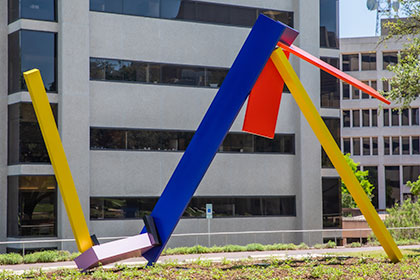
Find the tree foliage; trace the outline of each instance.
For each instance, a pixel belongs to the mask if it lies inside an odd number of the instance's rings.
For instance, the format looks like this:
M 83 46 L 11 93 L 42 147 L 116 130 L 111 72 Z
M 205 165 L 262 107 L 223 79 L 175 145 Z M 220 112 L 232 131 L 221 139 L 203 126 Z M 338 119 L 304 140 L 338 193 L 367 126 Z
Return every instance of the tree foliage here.
M 408 18 L 400 18 L 387 22 L 384 26 L 388 33 L 384 38 L 385 41 L 391 39 L 404 39 L 408 41 L 403 47 L 398 57 L 398 63 L 395 65 L 389 65 L 387 69 L 395 74 L 389 81 L 391 87 L 390 91 L 381 93 L 387 98 L 399 105 L 400 109 L 409 107 L 410 103 L 418 97 L 420 92 L 420 29 L 420 0 L 400 0 L 403 12 Z
M 350 154 L 345 154 L 345 158 L 348 164 L 352 170 L 363 189 L 371 201 L 373 197 L 372 191 L 373 193 L 374 186 L 369 182 L 368 177 L 369 172 L 368 170 L 364 171 L 358 170 L 358 167 L 360 163 L 355 163 L 353 159 L 351 159 Z M 342 196 L 342 207 L 345 208 L 357 208 L 356 204 L 344 183 L 343 182 L 341 186 Z
M 410 187 L 410 193 L 414 196 L 419 196 L 420 194 L 420 176 L 419 176 L 417 181 L 413 182 L 409 181 L 406 182 L 407 187 Z
M 396 204 L 394 207 L 387 209 L 388 215 L 384 222 L 386 227 L 390 228 L 395 227 L 416 227 L 420 226 L 420 200 L 413 202 L 409 199 L 407 199 L 400 205 Z M 420 240 L 420 231 L 417 229 L 405 229 L 403 230 L 392 230 L 391 233 L 394 239 L 398 240 L 402 240 L 406 239 L 409 240 L 413 239 Z

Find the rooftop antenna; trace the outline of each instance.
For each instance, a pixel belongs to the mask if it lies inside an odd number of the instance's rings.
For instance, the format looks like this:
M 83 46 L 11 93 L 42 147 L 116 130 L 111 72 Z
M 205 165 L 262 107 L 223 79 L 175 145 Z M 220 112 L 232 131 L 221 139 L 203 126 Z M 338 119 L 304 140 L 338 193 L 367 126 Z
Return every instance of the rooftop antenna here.
M 375 33 L 378 37 L 380 35 L 381 25 L 381 19 L 384 18 L 388 18 L 392 16 L 394 14 L 398 14 L 399 6 L 399 0 L 367 0 L 366 4 L 368 9 L 368 10 L 372 11 L 376 10 L 377 11 L 376 20 L 376 29 Z

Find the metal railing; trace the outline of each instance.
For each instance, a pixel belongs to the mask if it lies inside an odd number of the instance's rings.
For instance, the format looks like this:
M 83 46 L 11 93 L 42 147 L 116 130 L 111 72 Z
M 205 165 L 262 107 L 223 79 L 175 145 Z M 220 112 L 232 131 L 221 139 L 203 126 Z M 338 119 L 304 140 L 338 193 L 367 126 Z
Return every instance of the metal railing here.
M 189 233 L 184 233 L 172 234 L 170 238 L 191 237 L 196 237 L 196 244 L 199 244 L 198 239 L 200 237 L 225 236 L 225 245 L 227 245 L 227 236 L 249 235 L 254 236 L 254 240 L 257 241 L 257 235 L 264 234 L 280 234 L 279 243 L 284 243 L 284 234 L 303 233 L 301 234 L 310 233 L 335 233 L 335 240 L 337 244 L 337 238 L 342 237 L 344 232 L 360 232 L 360 244 L 364 235 L 362 233 L 367 231 L 371 232 L 372 230 L 369 228 L 355 228 L 353 229 L 323 229 L 301 230 L 280 230 L 258 231 L 225 232 L 211 232 Z M 0 242 L 0 245 L 19 244 L 23 246 L 21 248 L 23 256 L 25 253 L 25 249 L 31 249 L 24 245 L 33 244 L 58 243 L 75 242 L 75 239 L 31 239 L 29 240 L 24 240 L 4 241 Z M 99 237 L 98 240 L 104 241 L 108 241 L 126 238 L 130 236 L 119 236 L 117 237 Z M 395 227 L 393 228 L 388 228 L 388 230 L 411 230 L 416 229 L 420 230 L 420 227 Z

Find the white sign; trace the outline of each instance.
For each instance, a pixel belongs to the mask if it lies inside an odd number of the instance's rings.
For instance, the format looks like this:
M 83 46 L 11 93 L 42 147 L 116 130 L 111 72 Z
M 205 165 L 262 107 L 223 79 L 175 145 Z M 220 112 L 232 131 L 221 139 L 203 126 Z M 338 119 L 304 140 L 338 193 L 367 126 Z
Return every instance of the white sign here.
M 213 215 L 212 204 L 206 204 L 206 218 L 208 219 L 212 219 L 213 217 Z

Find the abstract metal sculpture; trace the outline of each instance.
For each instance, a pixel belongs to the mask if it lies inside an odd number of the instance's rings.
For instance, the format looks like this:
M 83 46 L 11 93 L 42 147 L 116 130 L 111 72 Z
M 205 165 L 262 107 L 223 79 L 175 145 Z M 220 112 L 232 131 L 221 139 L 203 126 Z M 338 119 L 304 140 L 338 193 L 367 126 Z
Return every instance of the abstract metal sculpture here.
M 373 89 L 305 52 L 292 44 L 299 33 L 290 27 L 261 15 L 257 20 L 212 103 L 209 108 L 150 216 L 145 218 L 145 226 L 140 235 L 99 245 L 92 241 L 97 239 L 90 237 L 77 194 L 39 71 L 35 69 L 24 73 L 24 75 L 47 148 L 51 160 L 79 250 L 82 254 L 75 260 L 79 268 L 85 270 L 93 267 L 100 263 L 104 264 L 124 259 L 129 257 L 143 255 L 152 264 L 156 262 L 206 172 L 222 142 L 251 91 L 246 114 L 243 130 L 270 138 L 273 138 L 284 83 L 286 83 L 297 103 L 365 217 L 392 262 L 398 262 L 402 257 L 401 253 L 358 182 L 302 85 L 288 60 L 289 53 L 294 54 L 386 103 L 390 103 Z

